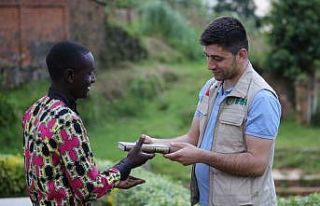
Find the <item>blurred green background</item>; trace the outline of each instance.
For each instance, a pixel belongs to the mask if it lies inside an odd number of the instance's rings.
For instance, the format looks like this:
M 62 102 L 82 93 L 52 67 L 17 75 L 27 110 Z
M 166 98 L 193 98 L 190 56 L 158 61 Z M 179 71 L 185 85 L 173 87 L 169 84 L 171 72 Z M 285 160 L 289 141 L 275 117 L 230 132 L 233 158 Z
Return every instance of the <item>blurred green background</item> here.
M 281 170 L 300 169 L 304 175 L 318 175 L 320 171 L 320 109 L 317 98 L 319 94 L 320 28 L 319 0 L 302 1 L 288 0 L 271 1 L 263 14 L 257 15 L 256 1 L 249 0 L 229 1 L 163 0 L 117 0 L 104 1 L 106 16 L 105 24 L 110 38 L 106 40 L 105 56 L 98 59 L 97 81 L 89 97 L 85 100 L 79 101 L 79 113 L 85 122 L 95 157 L 116 162 L 126 155 L 117 148 L 117 141 L 135 141 L 142 132 L 158 138 L 168 138 L 186 133 L 189 129 L 198 99 L 198 93 L 201 87 L 211 75 L 208 71 L 198 39 L 205 25 L 218 16 L 225 15 L 238 17 L 244 24 L 248 33 L 250 44 L 250 59 L 254 66 L 278 92 L 283 109 L 281 125 L 276 141 L 274 168 Z M 49 83 L 48 79 L 26 83 L 11 89 L 0 89 L 0 146 L 2 154 L 22 154 L 21 118 L 25 110 L 35 101 L 46 94 Z M 148 169 L 154 173 L 166 175 L 173 181 L 180 181 L 187 188 L 191 169 L 166 160 L 160 154 L 155 159 L 149 162 Z M 129 48 L 122 44 L 124 40 L 135 46 Z M 119 40 L 119 33 L 123 34 Z

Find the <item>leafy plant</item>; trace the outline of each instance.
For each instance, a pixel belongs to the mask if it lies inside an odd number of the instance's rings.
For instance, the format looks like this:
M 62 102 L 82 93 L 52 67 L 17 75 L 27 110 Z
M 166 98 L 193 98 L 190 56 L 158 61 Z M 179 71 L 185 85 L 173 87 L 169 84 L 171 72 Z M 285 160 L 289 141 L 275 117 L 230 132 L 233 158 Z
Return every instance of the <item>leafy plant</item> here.
M 299 117 L 299 122 L 310 125 L 311 119 L 315 112 L 313 108 L 316 107 L 317 101 L 316 84 L 316 71 L 319 70 L 316 63 L 319 59 L 320 54 L 320 50 L 318 46 L 320 43 L 320 38 L 309 38 L 320 36 L 320 16 L 318 10 L 320 6 L 320 0 L 301 1 L 289 0 L 284 0 L 280 1 L 272 1 L 272 10 L 268 18 L 269 23 L 271 23 L 270 38 L 270 42 L 271 48 L 269 58 L 267 62 L 269 62 L 269 68 L 274 72 L 283 77 L 291 80 L 292 84 L 289 85 L 292 89 L 301 87 L 301 82 L 296 82 L 300 76 L 306 76 L 306 82 L 302 82 L 308 86 L 308 92 L 302 93 L 297 91 L 295 92 L 298 96 L 296 104 L 301 105 L 303 104 L 308 105 L 301 109 L 302 113 Z M 301 99 L 300 97 L 307 100 L 304 103 Z M 295 87 L 294 87 L 293 83 L 297 83 Z
M 13 107 L 2 93 L 0 90 L 0 109 L 1 107 L 0 114 L 0 128 L 3 128 L 8 127 L 12 124 L 17 120 L 16 113 L 15 115 L 14 109 Z
M 320 194 L 315 193 L 308 196 L 303 197 L 297 196 L 292 196 L 288 198 L 279 198 L 278 201 L 278 205 L 281 206 L 318 206 L 320 201 Z
M 166 40 L 170 45 L 182 53 L 186 55 L 186 57 L 192 59 L 196 59 L 201 56 L 200 47 L 198 43 L 198 37 L 188 24 L 184 18 L 177 12 L 171 9 L 165 2 L 161 1 L 154 1 L 142 7 L 140 11 L 141 15 L 141 30 L 144 34 L 149 35 L 154 35 L 161 38 Z
M 22 157 L 19 155 L 0 155 L 0 183 L 1 181 L 0 188 L 0 197 L 26 196 L 26 186 L 24 173 Z
M 134 189 L 124 190 L 119 190 L 117 189 L 112 191 L 111 194 L 102 199 L 101 201 L 107 202 L 110 204 L 118 206 L 129 206 L 127 205 L 136 206 L 164 206 L 171 205 L 180 206 L 184 206 L 189 204 L 189 193 L 188 189 L 184 188 L 179 182 L 174 182 L 166 177 L 160 175 L 156 175 L 142 168 L 138 168 L 133 171 L 132 175 L 145 179 L 146 183 L 135 187 Z M 109 161 L 96 160 L 98 167 L 102 170 L 111 167 L 113 164 Z
M 139 38 L 132 35 L 120 27 L 112 24 L 106 23 L 105 26 L 106 37 L 105 41 L 106 45 L 103 49 L 100 58 L 99 58 L 103 66 L 108 67 L 117 63 L 125 61 L 137 61 L 143 59 L 147 57 L 147 52 L 141 43 Z

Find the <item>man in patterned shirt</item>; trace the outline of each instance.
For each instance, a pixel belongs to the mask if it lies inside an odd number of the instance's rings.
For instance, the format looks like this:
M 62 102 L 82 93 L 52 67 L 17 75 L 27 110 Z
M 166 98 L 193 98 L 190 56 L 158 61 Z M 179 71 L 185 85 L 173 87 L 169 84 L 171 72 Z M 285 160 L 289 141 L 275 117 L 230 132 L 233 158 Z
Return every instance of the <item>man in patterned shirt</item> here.
M 76 100 L 80 98 L 85 98 L 90 90 L 90 86 L 95 82 L 95 63 L 91 52 L 85 47 L 79 43 L 68 41 L 56 43 L 50 51 L 46 59 L 47 65 L 51 80 L 51 86 L 47 96 L 42 97 L 27 110 L 23 117 L 24 160 L 27 185 L 27 190 L 33 205 L 90 205 L 90 201 L 96 200 L 104 195 L 114 187 L 125 189 L 133 187 L 144 182 L 144 180 L 129 176 L 131 169 L 140 166 L 155 155 L 143 153 L 141 149 L 144 139 L 140 138 L 134 149 L 131 150 L 126 157 L 113 167 L 105 171 L 100 172 L 95 165 L 86 130 L 80 117 L 76 109 Z

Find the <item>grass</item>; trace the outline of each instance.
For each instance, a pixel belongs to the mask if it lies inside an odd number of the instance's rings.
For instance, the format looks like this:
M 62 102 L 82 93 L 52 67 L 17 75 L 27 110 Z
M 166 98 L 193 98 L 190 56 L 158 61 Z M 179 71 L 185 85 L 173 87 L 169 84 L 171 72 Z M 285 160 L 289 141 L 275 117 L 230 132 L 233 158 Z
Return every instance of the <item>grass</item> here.
M 291 120 L 292 121 L 283 121 L 280 126 L 279 133 L 276 142 L 276 146 L 274 166 L 276 168 L 299 168 L 303 170 L 306 174 L 312 174 L 319 173 L 320 169 L 320 142 L 319 140 L 320 128 L 312 127 L 307 127 L 300 125 L 296 122 Z
M 314 127 L 307 127 L 300 125 L 296 122 L 291 120 L 287 121 L 282 121 L 276 143 L 278 149 L 279 148 L 313 148 L 315 149 L 320 147 L 320 139 L 319 141 L 320 135 L 320 128 Z
M 87 100 L 79 102 L 80 114 L 87 124 L 87 130 L 90 137 L 91 146 L 96 157 L 100 159 L 106 159 L 117 162 L 127 154 L 117 149 L 117 141 L 135 141 L 143 133 L 160 138 L 169 138 L 186 133 L 190 126 L 193 113 L 196 107 L 199 90 L 204 82 L 210 77 L 205 65 L 201 63 L 160 64 L 146 61 L 135 65 L 130 64 L 119 70 L 100 71 L 96 86 L 93 90 L 93 94 Z M 276 148 L 274 166 L 278 168 L 298 167 L 310 173 L 317 173 L 320 169 L 320 143 L 319 138 L 320 128 L 306 127 L 299 125 L 293 121 L 285 121 L 281 123 L 279 134 L 276 140 Z M 129 95 L 125 92 L 121 95 L 121 90 L 128 91 L 130 79 L 138 77 L 148 78 L 149 74 L 160 73 L 164 70 L 176 73 L 178 78 L 166 84 L 166 88 L 151 99 L 140 99 Z M 45 80 L 28 84 L 14 90 L 2 91 L 15 109 L 16 115 L 20 118 L 27 106 L 46 93 L 48 84 Z M 187 186 L 190 174 L 190 167 L 185 167 L 177 163 L 173 163 L 159 155 L 148 164 L 153 172 L 167 175 L 176 180 L 180 180 Z M 1 128 L 0 135 L 0 142 L 1 152 L 13 154 L 21 153 L 21 131 L 20 120 L 17 119 L 16 124 L 9 128 Z M 118 100 L 107 100 L 119 88 Z M 117 83 L 116 87 L 112 86 Z

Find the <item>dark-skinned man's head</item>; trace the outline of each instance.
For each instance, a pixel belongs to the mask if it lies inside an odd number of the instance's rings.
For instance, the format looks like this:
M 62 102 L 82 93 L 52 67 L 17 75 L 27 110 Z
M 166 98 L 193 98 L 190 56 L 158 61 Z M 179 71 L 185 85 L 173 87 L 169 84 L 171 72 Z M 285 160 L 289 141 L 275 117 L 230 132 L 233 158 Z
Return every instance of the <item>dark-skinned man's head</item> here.
M 58 43 L 53 46 L 46 57 L 46 61 L 48 69 L 52 84 L 52 86 L 61 91 L 65 96 L 70 97 L 74 99 L 83 98 L 87 97 L 91 84 L 95 82 L 95 62 L 92 54 L 89 49 L 82 45 L 76 42 L 68 41 L 64 41 Z

